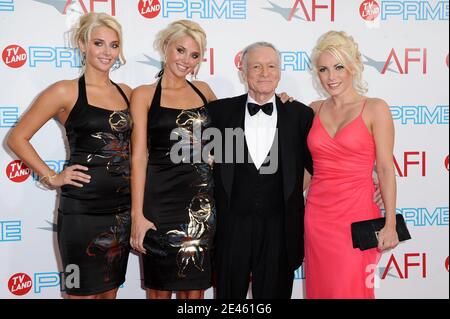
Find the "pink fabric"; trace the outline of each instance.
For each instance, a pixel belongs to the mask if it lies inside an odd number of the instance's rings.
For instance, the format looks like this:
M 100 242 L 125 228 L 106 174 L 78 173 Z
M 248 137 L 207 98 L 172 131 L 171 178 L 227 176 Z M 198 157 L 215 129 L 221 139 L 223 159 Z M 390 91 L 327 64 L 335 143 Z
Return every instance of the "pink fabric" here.
M 364 251 L 353 248 L 351 234 L 351 222 L 380 217 L 380 210 L 373 201 L 374 186 L 372 176 L 375 160 L 375 143 L 362 118 L 362 111 L 356 119 L 343 127 L 333 139 L 322 125 L 318 111 L 308 137 L 308 145 L 312 155 L 314 166 L 314 174 L 307 197 L 305 217 L 305 260 L 306 282 L 306 298 L 370 298 L 374 298 L 373 282 L 375 267 L 379 260 L 380 255 L 376 248 Z

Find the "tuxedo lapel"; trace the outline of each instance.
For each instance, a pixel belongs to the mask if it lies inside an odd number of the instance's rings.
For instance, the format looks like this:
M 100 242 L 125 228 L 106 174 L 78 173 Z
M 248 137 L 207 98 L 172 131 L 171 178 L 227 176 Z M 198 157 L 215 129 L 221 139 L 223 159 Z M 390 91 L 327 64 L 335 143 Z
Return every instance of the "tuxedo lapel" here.
M 222 106 L 232 108 L 233 113 L 230 119 L 225 121 L 224 126 L 224 130 L 222 131 L 223 137 L 223 160 L 225 161 L 226 148 L 225 137 L 225 129 L 229 128 L 234 129 L 239 128 L 244 129 L 244 123 L 246 104 L 248 94 L 243 95 L 239 96 L 233 101 L 233 105 Z M 223 185 L 226 192 L 229 200 L 231 199 L 232 189 L 234 178 L 234 163 L 226 163 L 224 162 L 221 166 L 221 178 L 223 182 Z M 233 158 L 236 159 L 236 144 L 233 144 L 233 150 L 234 154 Z
M 292 121 L 287 111 L 287 106 L 283 105 L 280 99 L 277 96 L 276 103 L 278 118 L 279 152 L 279 163 L 282 165 L 278 168 L 282 170 L 284 198 L 286 202 L 293 191 L 297 177 L 295 173 L 296 162 L 295 155 L 296 154 L 293 141 L 295 140 L 293 132 L 289 129 L 293 127 L 290 121 Z

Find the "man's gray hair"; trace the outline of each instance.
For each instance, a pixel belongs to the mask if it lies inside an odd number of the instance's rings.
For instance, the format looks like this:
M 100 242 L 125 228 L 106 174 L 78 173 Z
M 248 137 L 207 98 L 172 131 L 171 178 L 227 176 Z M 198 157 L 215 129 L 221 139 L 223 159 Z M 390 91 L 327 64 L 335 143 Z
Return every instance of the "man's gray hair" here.
M 268 42 L 260 41 L 261 42 L 256 42 L 247 46 L 242 52 L 241 57 L 241 61 L 242 71 L 246 73 L 248 70 L 248 56 L 249 52 L 262 47 L 267 47 L 273 49 L 276 53 L 278 57 L 279 65 L 281 65 L 281 61 L 280 54 L 279 50 L 272 44 Z

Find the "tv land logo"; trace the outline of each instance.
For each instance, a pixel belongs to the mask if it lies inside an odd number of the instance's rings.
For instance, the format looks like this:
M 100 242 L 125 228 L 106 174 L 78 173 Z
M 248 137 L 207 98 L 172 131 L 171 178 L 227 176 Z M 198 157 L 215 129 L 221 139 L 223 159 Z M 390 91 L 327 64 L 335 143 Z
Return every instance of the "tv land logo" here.
M 412 48 L 398 49 L 392 48 L 388 54 L 386 60 L 376 60 L 365 55 L 363 55 L 366 60 L 364 64 L 375 69 L 383 75 L 389 72 L 401 74 L 403 75 L 413 73 L 418 73 L 427 74 L 428 50 L 425 48 Z
M 28 179 L 31 174 L 31 170 L 25 163 L 20 160 L 14 160 L 7 165 L 6 170 L 6 174 L 9 180 L 16 183 L 21 183 Z
M 210 75 L 214 75 L 215 73 L 215 50 L 214 48 L 210 48 L 206 50 L 204 57 L 202 61 L 203 63 L 201 69 L 202 70 L 205 66 L 210 68 L 209 69 L 208 71 Z M 163 67 L 163 62 L 157 59 L 155 59 L 145 54 L 143 54 L 146 59 L 147 60 L 136 61 L 139 63 L 145 64 L 154 67 L 159 70 Z
M 406 253 L 402 256 L 396 258 L 394 254 L 390 256 L 385 267 L 379 267 L 379 277 L 383 280 L 389 277 L 397 278 L 398 279 L 423 278 L 423 279 L 427 278 L 427 254 L 415 252 L 416 253 Z
M 52 6 L 60 13 L 64 15 L 72 11 L 80 14 L 81 15 L 90 12 L 104 12 L 108 13 L 113 16 L 117 15 L 116 14 L 116 0 L 34 0 L 32 1 Z
M 326 19 L 330 22 L 334 22 L 336 10 L 335 9 L 335 0 L 296 0 L 291 7 L 282 7 L 276 4 L 272 1 L 267 1 L 271 6 L 270 8 L 266 7 L 262 9 L 279 14 L 288 21 L 292 21 L 292 19 L 302 20 L 309 22 L 314 22 L 318 21 L 318 13 L 320 9 L 320 19 Z
M 14 242 L 21 241 L 22 239 L 22 221 L 18 220 L 4 221 L 0 220 L 0 243 L 5 242 Z
M 5 47 L 2 53 L 2 59 L 6 66 L 13 68 L 18 68 L 23 67 L 27 61 L 30 68 L 35 68 L 42 64 L 53 64 L 55 68 L 69 67 L 74 68 L 81 68 L 81 56 L 78 49 L 62 47 L 44 46 L 32 46 L 28 47 L 28 54 L 23 47 L 14 44 Z
M 361 4 L 360 9 L 360 14 L 363 19 L 367 21 L 374 21 L 379 15 L 381 10 L 379 5 L 377 1 L 371 0 L 366 0 Z
M 360 10 L 360 14 L 363 19 L 369 21 L 374 21 L 381 13 L 381 20 L 388 20 L 396 18 L 406 21 L 408 20 L 425 21 L 449 21 L 449 1 L 440 1 L 433 3 L 421 0 L 411 1 L 398 0 L 394 1 L 380 0 L 366 0 L 361 3 Z
M 403 106 L 390 106 L 390 108 L 393 120 L 402 125 L 449 125 L 449 105 L 438 105 L 433 107 L 424 105 L 405 105 Z
M 306 72 L 311 70 L 311 59 L 308 53 L 304 51 L 280 51 L 281 71 L 289 71 L 302 72 Z M 234 60 L 234 64 L 237 69 L 242 70 L 241 57 L 242 52 L 238 52 L 235 56 Z
M 449 271 L 449 257 L 447 257 L 445 261 L 445 268 L 447 271 L 448 273 Z
M 19 119 L 19 108 L 15 106 L 0 106 L 0 128 L 10 128 L 14 127 Z
M 11 293 L 17 296 L 22 296 L 28 293 L 31 289 L 33 284 L 32 280 L 27 274 L 23 273 L 17 273 L 13 275 L 9 278 L 8 284 L 8 288 Z
M 449 170 L 449 155 L 447 155 L 444 161 L 445 168 L 448 172 Z
M 80 270 L 78 266 L 79 265 L 71 264 L 66 266 L 65 273 L 55 272 L 44 272 L 34 273 L 33 280 L 27 273 L 17 273 L 12 275 L 8 281 L 8 289 L 12 295 L 21 296 L 28 294 L 34 286 L 33 292 L 36 294 L 40 294 L 44 288 L 51 288 L 58 287 L 61 292 L 65 291 L 66 288 L 80 288 Z
M 14 0 L 0 0 L 0 12 L 3 11 L 14 11 L 15 9 Z
M 39 178 L 36 173 L 31 170 L 25 163 L 20 160 L 14 160 L 6 166 L 6 175 L 10 181 L 17 183 L 21 183 L 27 180 L 31 174 L 33 181 L 37 181 Z M 64 170 L 68 162 L 65 160 L 45 160 L 44 162 L 53 170 L 58 173 Z
M 3 50 L 2 55 L 2 59 L 6 66 L 13 68 L 17 68 L 21 67 L 26 63 L 27 59 L 27 54 L 26 52 L 21 46 L 13 44 L 8 46 Z
M 182 0 L 139 0 L 137 8 L 139 12 L 144 18 L 151 19 L 155 18 L 161 15 L 164 18 L 170 18 L 203 19 L 247 19 L 247 0 L 192 0 L 188 1 Z

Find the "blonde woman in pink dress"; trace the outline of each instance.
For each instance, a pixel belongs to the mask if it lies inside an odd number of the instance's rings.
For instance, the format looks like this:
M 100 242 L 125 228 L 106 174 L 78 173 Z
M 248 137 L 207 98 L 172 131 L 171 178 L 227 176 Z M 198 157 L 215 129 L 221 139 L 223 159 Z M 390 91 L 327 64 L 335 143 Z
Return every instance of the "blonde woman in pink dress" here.
M 315 116 L 308 138 L 308 145 L 312 155 L 314 166 L 314 173 L 309 186 L 306 203 L 305 222 L 305 249 L 306 297 L 315 299 L 330 298 L 344 299 L 349 298 L 374 299 L 374 271 L 382 252 L 394 248 L 399 242 L 396 230 L 395 210 L 396 204 L 396 185 L 393 161 L 394 127 L 389 108 L 386 102 L 377 98 L 369 98 L 364 95 L 367 91 L 362 80 L 363 65 L 358 47 L 354 40 L 344 32 L 329 31 L 320 38 L 312 53 L 313 73 L 328 99 L 311 103 Z M 372 175 L 375 165 L 380 185 L 381 194 L 386 212 L 386 224 L 379 234 L 379 243 L 377 248 L 362 251 L 352 247 L 351 222 L 381 217 L 380 210 L 373 200 L 374 186 Z

